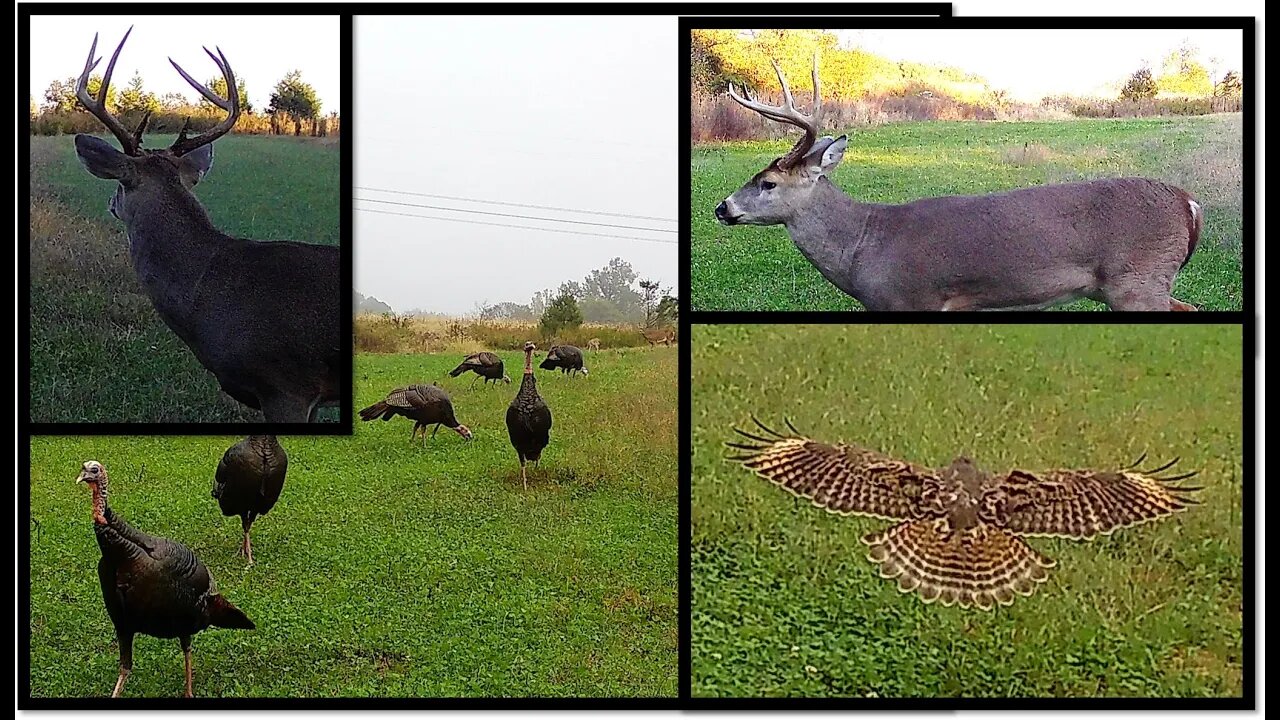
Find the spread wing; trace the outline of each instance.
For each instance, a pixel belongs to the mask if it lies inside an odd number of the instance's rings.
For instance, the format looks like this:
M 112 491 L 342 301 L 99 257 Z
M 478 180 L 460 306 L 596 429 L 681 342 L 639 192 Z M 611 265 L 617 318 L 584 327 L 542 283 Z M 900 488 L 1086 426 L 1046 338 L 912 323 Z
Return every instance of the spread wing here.
M 759 435 L 733 428 L 752 443 L 731 442 L 726 445 L 744 452 L 726 458 L 737 462 L 769 481 L 832 512 L 865 515 L 889 519 L 912 519 L 920 516 L 919 500 L 924 480 L 932 476 L 932 470 L 894 459 L 872 450 L 852 445 L 834 445 L 817 442 L 800 435 L 788 420 L 787 425 L 794 435 L 783 435 L 770 429 L 753 417 L 753 421 L 765 435 Z
M 1160 473 L 1171 469 L 1178 459 L 1149 471 L 1133 470 L 1145 456 L 1132 466 L 1110 471 L 1061 469 L 1037 473 L 1015 470 L 999 480 L 991 492 L 995 523 L 1016 534 L 1056 536 L 1077 539 L 1087 539 L 1122 528 L 1158 519 L 1183 510 L 1198 503 L 1193 496 L 1201 488 L 1176 484 L 1181 480 L 1194 476 L 1196 472 L 1161 477 Z

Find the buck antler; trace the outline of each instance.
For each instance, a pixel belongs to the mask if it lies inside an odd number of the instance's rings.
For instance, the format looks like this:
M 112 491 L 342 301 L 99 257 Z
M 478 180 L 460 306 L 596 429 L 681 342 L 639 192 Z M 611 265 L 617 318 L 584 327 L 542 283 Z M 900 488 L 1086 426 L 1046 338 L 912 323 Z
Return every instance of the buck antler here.
M 811 114 L 806 116 L 795 107 L 794 99 L 780 67 L 776 61 L 772 61 L 784 95 L 784 106 L 771 106 L 758 101 L 752 97 L 749 90 L 743 89 L 749 95 L 745 99 L 735 92 L 732 83 L 729 84 L 728 96 L 743 106 L 775 121 L 800 127 L 805 133 L 792 149 L 777 162 L 780 169 L 787 169 L 794 166 L 811 149 L 817 140 L 822 108 L 818 67 L 818 56 L 815 52 L 812 74 L 814 97 Z
M 111 77 L 118 57 L 133 28 L 131 26 L 113 53 L 103 77 L 97 99 L 94 99 L 88 90 L 88 82 L 90 74 L 102 58 L 95 58 L 98 36 L 96 32 L 84 69 L 77 82 L 76 97 L 80 104 L 100 121 L 119 141 L 125 154 L 133 156 L 140 155 L 141 137 L 149 118 L 149 112 L 145 114 L 136 130 L 131 134 L 119 120 L 110 114 L 106 107 L 106 103 Z
M 174 154 L 180 156 L 212 142 L 228 132 L 233 128 L 240 114 L 239 94 L 236 88 L 234 75 L 227 60 L 220 49 L 216 47 L 217 55 L 207 49 L 203 48 L 222 72 L 227 88 L 227 98 L 222 98 L 204 85 L 194 79 L 171 58 L 170 62 L 180 75 L 206 99 L 218 107 L 228 112 L 228 116 L 219 124 L 207 132 L 192 138 L 185 137 L 189 122 L 183 125 L 178 137 L 169 149 Z

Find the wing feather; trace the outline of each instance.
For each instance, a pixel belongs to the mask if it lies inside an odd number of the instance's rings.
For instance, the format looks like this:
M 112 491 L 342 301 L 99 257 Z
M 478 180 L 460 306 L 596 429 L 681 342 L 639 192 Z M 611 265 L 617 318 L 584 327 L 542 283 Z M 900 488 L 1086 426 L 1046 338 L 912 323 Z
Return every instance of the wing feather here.
M 768 481 L 833 512 L 901 520 L 920 517 L 919 499 L 924 481 L 933 475 L 931 471 L 856 445 L 833 445 L 814 441 L 799 434 L 783 435 L 769 428 L 753 418 L 761 433 L 734 428 L 737 433 L 750 442 L 726 442 L 727 446 L 741 451 L 726 458 L 742 465 Z M 788 420 L 787 427 L 796 432 Z
M 1062 469 L 1037 473 L 1015 470 L 999 480 L 992 491 L 993 522 L 1016 534 L 1088 539 L 1123 528 L 1158 519 L 1184 510 L 1198 503 L 1193 494 L 1202 488 L 1175 484 L 1182 480 L 1194 476 L 1194 472 L 1159 478 L 1158 473 L 1169 470 L 1176 460 L 1149 471 L 1136 471 L 1129 468 L 1113 471 Z

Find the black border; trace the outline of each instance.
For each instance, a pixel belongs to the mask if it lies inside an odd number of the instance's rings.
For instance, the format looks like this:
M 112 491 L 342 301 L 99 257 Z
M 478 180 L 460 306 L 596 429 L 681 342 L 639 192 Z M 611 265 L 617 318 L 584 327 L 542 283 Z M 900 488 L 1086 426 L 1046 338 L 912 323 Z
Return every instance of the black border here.
M 1027 17 L 858 18 L 853 25 L 848 17 L 786 17 L 774 18 L 744 17 L 681 17 L 681 88 L 679 117 L 686 119 L 690 113 L 689 47 L 691 30 L 758 27 L 763 19 L 776 28 L 931 29 L 1081 29 L 1238 29 L 1243 35 L 1243 68 L 1250 77 L 1257 77 L 1255 46 L 1257 18 L 1241 16 L 1200 17 L 1151 17 L 1121 16 L 1109 17 L 1061 16 Z M 1241 253 L 1243 310 L 1165 314 L 1160 322 L 1201 322 L 1207 317 L 1223 322 L 1245 323 L 1256 315 L 1253 261 L 1255 244 L 1255 104 L 1252 83 L 1247 83 L 1242 93 L 1242 180 L 1243 184 Z M 694 323 L 775 322 L 823 322 L 828 313 L 842 317 L 842 322 L 904 322 L 910 317 L 932 318 L 932 322 L 974 322 L 971 317 L 983 317 L 982 322 L 1004 322 L 991 319 L 993 314 L 970 310 L 950 312 L 944 319 L 929 311 L 870 313 L 885 319 L 865 319 L 866 310 L 822 311 L 784 310 L 779 311 L 691 310 Z M 1065 311 L 1046 314 L 1041 311 L 1012 311 L 997 313 L 1005 317 L 1039 318 L 1036 322 L 1139 322 L 1144 313 L 1132 311 Z M 681 218 L 691 218 L 691 170 L 687 161 L 681 169 Z M 691 141 L 686 124 L 681 130 L 681 158 L 691 157 Z M 691 246 L 692 237 L 685 238 Z
M 28 101 L 30 16 L 46 14 L 297 14 L 300 7 L 312 14 L 334 14 L 342 16 L 341 40 L 346 51 L 342 71 L 343 131 L 341 135 L 343 196 L 342 219 L 344 272 L 350 280 L 354 252 L 351 192 L 354 158 L 351 145 L 354 111 L 353 70 L 354 58 L 353 15 L 411 14 L 601 15 L 622 14 L 676 16 L 692 11 L 714 12 L 724 6 L 669 3 L 588 3 L 492 4 L 470 3 L 410 4 L 348 3 L 301 5 L 258 4 L 180 5 L 22 3 L 18 5 L 19 96 L 19 159 L 29 147 L 29 119 L 20 111 Z M 19 709 L 566 709 L 682 709 L 688 696 L 688 553 L 689 501 L 687 492 L 681 492 L 679 509 L 680 631 L 678 697 L 521 698 L 79 698 L 33 698 L 30 693 L 30 530 L 18 532 L 19 612 Z M 336 425 L 297 424 L 282 432 L 279 426 L 246 423 L 180 424 L 32 424 L 29 419 L 29 395 L 19 394 L 19 485 L 19 516 L 30 516 L 30 483 L 23 483 L 30 470 L 30 440 L 33 435 L 241 435 L 258 431 L 279 434 L 351 434 L 351 399 L 343 409 L 343 422 Z M 902 3 L 876 2 L 844 6 L 862 13 L 951 16 L 950 2 Z M 19 351 L 29 346 L 29 296 L 19 301 Z M 680 428 L 688 428 L 689 383 L 679 383 Z M 19 250 L 19 291 L 29 288 L 28 248 Z M 687 243 L 680 244 L 679 295 L 688 287 Z M 678 344 L 681 377 L 688 375 L 690 350 L 686 342 Z M 689 337 L 690 323 L 686 303 L 682 303 L 678 327 L 681 338 Z M 19 222 L 29 224 L 28 190 L 21 190 Z M 689 477 L 690 460 L 683 451 L 679 462 L 680 478 Z M 20 359 L 21 377 L 29 383 L 29 353 Z M 347 338 L 351 335 L 350 291 L 343 325 Z M 794 5 L 796 11 L 829 11 L 830 6 Z M 676 132 L 684 136 L 682 115 L 677 114 Z M 682 433 L 681 451 L 688 450 Z
M 754 697 L 719 698 L 686 696 L 684 708 L 699 710 L 868 710 L 1248 710 L 1256 708 L 1255 627 L 1256 590 L 1254 541 L 1257 413 L 1255 380 L 1259 328 L 1253 272 L 1255 205 L 1255 106 L 1251 87 L 1243 93 L 1243 140 L 1242 275 L 1243 310 L 1185 313 L 1015 311 L 990 313 L 964 311 L 940 315 L 935 312 L 795 311 L 684 311 L 691 324 L 1062 324 L 1206 324 L 1239 326 L 1242 334 L 1243 422 L 1242 534 L 1243 538 L 1242 696 L 1222 698 L 960 698 L 800 698 Z M 858 18 L 856 28 L 901 29 L 1178 29 L 1183 27 L 1243 30 L 1244 70 L 1257 78 L 1255 17 L 955 17 L 939 19 Z M 762 17 L 681 17 L 681 158 L 690 158 L 692 145 L 687 123 L 690 111 L 689 50 L 692 29 L 759 27 Z M 770 28 L 850 27 L 848 18 L 818 17 L 768 18 Z M 686 399 L 692 390 L 682 388 L 682 425 L 685 457 L 691 456 L 692 413 Z M 687 161 L 681 169 L 681 218 L 691 218 L 691 172 Z M 683 597 L 690 602 L 688 566 L 693 528 L 685 521 Z M 691 240 L 687 233 L 682 248 L 682 280 L 688 304 Z M 689 362 L 690 334 L 682 324 L 681 342 L 684 362 Z M 683 639 L 691 639 L 690 614 L 686 609 Z M 685 665 L 684 681 L 691 687 L 691 665 Z M 691 381 L 691 364 L 684 377 Z
M 342 301 L 341 338 L 352 338 L 353 268 L 354 251 L 352 206 L 354 103 L 352 60 L 352 15 L 339 11 L 345 6 L 296 6 L 261 4 L 117 4 L 90 4 L 22 3 L 18 5 L 18 101 L 19 105 L 18 154 L 19 161 L 18 220 L 20 229 L 30 227 L 30 165 L 22 161 L 30 151 L 30 114 L 21 112 L 32 92 L 30 85 L 30 22 L 32 15 L 53 16 L 68 14 L 123 15 L 178 15 L 190 13 L 215 13 L 221 15 L 291 15 L 300 7 L 332 11 L 306 13 L 339 17 L 339 44 L 346 49 L 340 67 L 342 126 L 340 136 L 340 231 L 341 269 L 345 291 Z M 340 393 L 340 417 L 338 423 L 279 423 L 257 422 L 238 423 L 76 422 L 33 422 L 30 416 L 30 245 L 21 235 L 18 243 L 19 381 L 19 423 L 24 435 L 236 435 L 262 433 L 289 435 L 352 435 L 355 427 L 352 406 L 354 400 L 353 353 L 344 354 L 341 374 L 347 381 Z
M 1255 581 L 1256 485 L 1257 420 L 1258 404 L 1255 371 L 1260 367 L 1259 344 L 1252 322 L 1217 322 L 1204 316 L 1177 323 L 1143 320 L 1162 313 L 1126 313 L 1113 324 L 1222 325 L 1239 327 L 1242 338 L 1242 523 L 1243 574 L 1241 640 L 1242 696 L 1218 698 L 1048 697 L 824 698 L 748 697 L 725 698 L 685 696 L 684 708 L 694 710 L 947 710 L 1256 710 L 1256 689 L 1255 604 L 1262 599 Z M 964 325 L 1093 325 L 1083 321 L 1085 313 L 996 313 L 988 315 L 966 314 L 960 322 L 939 323 L 933 313 L 874 313 L 870 316 L 885 319 L 875 322 L 849 322 L 846 312 L 808 313 L 803 321 L 777 319 L 777 313 L 741 313 L 734 324 L 750 324 L 913 325 L 959 324 Z M 691 541 L 683 546 L 686 557 L 691 554 Z M 683 439 L 691 444 L 691 424 Z M 687 667 L 684 678 L 691 683 L 691 667 Z M 682 346 L 692 340 L 682 335 Z M 686 447 L 685 456 L 691 455 L 691 447 Z M 689 579 L 685 574 L 686 598 Z M 684 527 L 690 537 L 691 526 Z M 684 489 L 691 496 L 691 486 Z

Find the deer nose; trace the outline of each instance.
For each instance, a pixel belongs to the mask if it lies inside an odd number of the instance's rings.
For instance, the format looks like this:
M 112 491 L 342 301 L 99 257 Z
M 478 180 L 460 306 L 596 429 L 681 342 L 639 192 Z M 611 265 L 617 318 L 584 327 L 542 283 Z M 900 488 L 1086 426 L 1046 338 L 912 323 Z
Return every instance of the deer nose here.
M 723 201 L 717 205 L 714 212 L 716 219 L 721 223 L 727 225 L 733 224 L 736 222 L 736 218 L 730 215 L 730 213 L 726 201 Z

